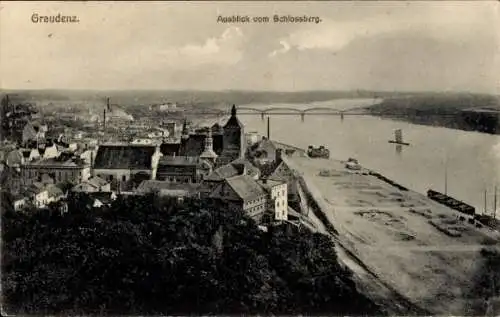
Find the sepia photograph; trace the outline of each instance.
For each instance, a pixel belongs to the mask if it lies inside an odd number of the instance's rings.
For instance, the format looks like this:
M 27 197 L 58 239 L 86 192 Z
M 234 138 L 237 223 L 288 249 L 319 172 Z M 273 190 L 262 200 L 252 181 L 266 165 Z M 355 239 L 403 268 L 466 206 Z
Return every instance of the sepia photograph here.
M 1 311 L 3 316 L 390 316 L 500 316 L 500 105 L 500 1 L 29 1 L 0 1 L 0 115 Z

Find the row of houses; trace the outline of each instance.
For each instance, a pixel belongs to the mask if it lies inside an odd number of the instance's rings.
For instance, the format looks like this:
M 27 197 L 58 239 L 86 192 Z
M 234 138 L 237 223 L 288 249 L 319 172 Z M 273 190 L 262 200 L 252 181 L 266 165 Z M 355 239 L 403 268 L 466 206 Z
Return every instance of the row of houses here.
M 257 163 L 274 162 L 276 167 L 270 174 L 263 177 L 261 171 L 249 159 L 242 157 L 246 146 L 244 137 L 243 126 L 236 116 L 236 111 L 233 105 L 230 118 L 225 126 L 214 125 L 206 130 L 189 133 L 185 123 L 180 143 L 176 144 L 161 143 L 156 145 L 127 143 L 101 144 L 94 150 L 87 150 L 85 157 L 83 152 L 71 151 L 63 151 L 54 144 L 46 143 L 43 152 L 39 147 L 30 149 L 28 156 L 21 149 L 8 154 L 8 165 L 16 170 L 22 188 L 40 183 L 42 179 L 50 179 L 49 184 L 68 183 L 76 184 L 70 191 L 90 193 L 97 196 L 94 206 L 101 206 L 111 201 L 118 194 L 127 194 L 140 195 L 152 192 L 177 198 L 194 197 L 223 202 L 234 208 L 242 210 L 258 221 L 262 221 L 265 215 L 271 215 L 273 220 L 284 220 L 288 219 L 289 203 L 296 195 L 295 180 L 293 172 L 281 158 L 285 155 L 293 155 L 299 149 L 284 146 L 264 139 L 255 146 L 259 152 Z M 42 195 L 36 201 L 44 200 Z

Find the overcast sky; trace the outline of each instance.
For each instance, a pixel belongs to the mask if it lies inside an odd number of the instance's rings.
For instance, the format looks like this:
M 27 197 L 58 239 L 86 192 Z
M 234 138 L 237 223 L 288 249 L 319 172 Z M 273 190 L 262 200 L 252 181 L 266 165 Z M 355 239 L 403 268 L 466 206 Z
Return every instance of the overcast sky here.
M 5 2 L 0 5 L 0 87 L 10 89 L 191 89 L 216 90 L 234 89 L 291 91 L 298 90 L 350 90 L 354 89 L 432 91 L 450 90 L 500 93 L 500 3 L 496 1 L 466 2 L 380 2 L 365 2 L 231 3 L 227 2 L 211 3 L 115 2 L 65 3 Z M 231 24 L 217 23 L 217 16 L 239 15 L 246 16 L 299 15 L 320 16 L 322 23 L 305 23 Z M 33 13 L 41 15 L 77 15 L 81 22 L 73 24 L 35 24 L 30 20 Z

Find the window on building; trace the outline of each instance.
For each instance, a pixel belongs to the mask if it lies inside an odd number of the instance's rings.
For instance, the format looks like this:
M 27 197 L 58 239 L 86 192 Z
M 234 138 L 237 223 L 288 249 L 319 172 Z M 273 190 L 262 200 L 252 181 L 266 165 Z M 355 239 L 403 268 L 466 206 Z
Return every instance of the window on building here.
M 122 177 L 122 181 L 125 182 L 126 180 L 126 175 L 123 175 Z

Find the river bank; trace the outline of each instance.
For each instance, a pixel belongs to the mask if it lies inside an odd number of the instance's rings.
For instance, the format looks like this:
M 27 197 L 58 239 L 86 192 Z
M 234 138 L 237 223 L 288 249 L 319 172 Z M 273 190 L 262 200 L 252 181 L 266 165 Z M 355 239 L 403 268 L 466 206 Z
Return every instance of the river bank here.
M 471 94 L 448 94 L 428 94 L 398 97 L 385 98 L 382 102 L 369 106 L 365 108 L 370 114 L 386 118 L 405 121 L 420 125 L 437 126 L 467 131 L 474 131 L 491 134 L 500 134 L 500 123 L 499 119 L 500 103 L 500 97 L 493 95 Z
M 498 234 L 486 228 L 479 228 L 459 220 L 457 212 L 434 202 L 419 193 L 395 187 L 385 181 L 370 174 L 368 170 L 353 172 L 346 170 L 342 162 L 333 160 L 296 157 L 285 157 L 286 163 L 300 175 L 302 185 L 317 206 L 318 217 L 339 246 L 339 258 L 357 275 L 359 284 L 373 299 L 388 308 L 392 314 L 474 314 L 483 313 L 481 304 L 484 299 L 473 296 L 482 262 L 480 251 L 484 246 L 498 243 Z M 460 232 L 459 237 L 446 234 L 446 230 Z

